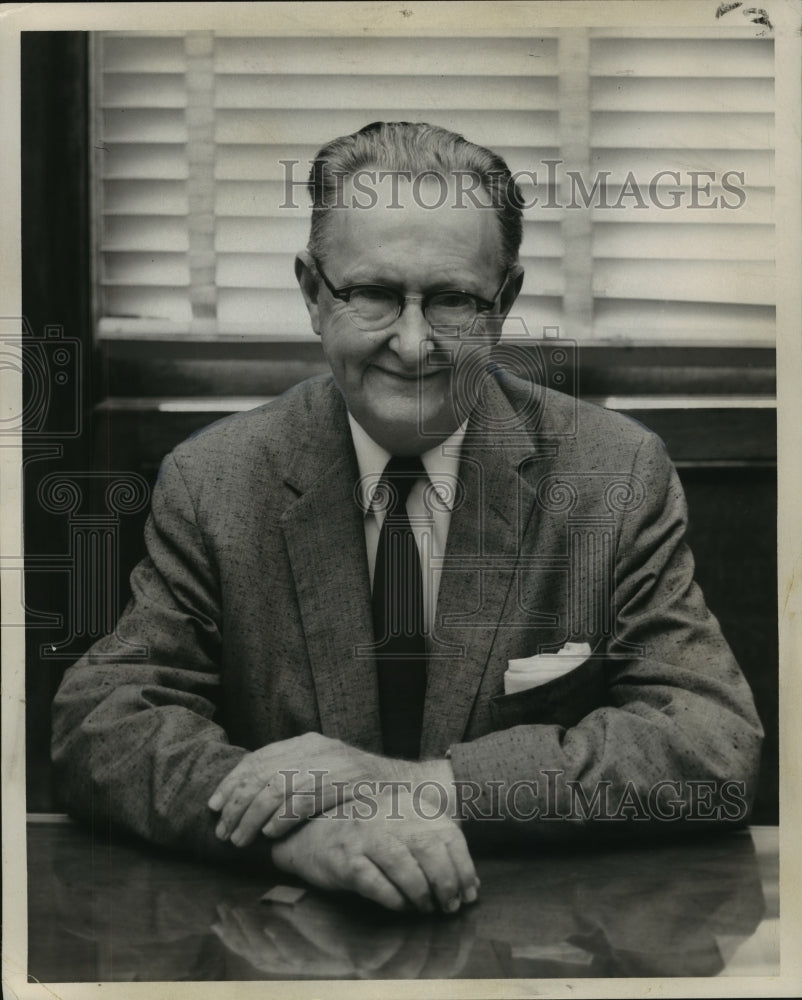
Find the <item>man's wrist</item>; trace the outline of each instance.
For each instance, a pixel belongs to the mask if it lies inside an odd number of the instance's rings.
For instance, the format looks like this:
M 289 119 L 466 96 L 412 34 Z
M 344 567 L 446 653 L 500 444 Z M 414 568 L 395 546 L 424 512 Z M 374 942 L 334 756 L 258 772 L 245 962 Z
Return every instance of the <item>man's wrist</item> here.
M 450 760 L 445 758 L 440 758 L 422 762 L 423 780 L 432 782 L 432 791 L 442 796 L 442 801 L 446 803 L 446 815 L 454 819 L 458 819 L 457 799 L 454 772 Z
M 456 818 L 457 807 L 453 768 L 449 760 L 442 758 L 431 759 L 422 761 L 413 761 L 385 758 L 384 780 L 409 786 L 409 790 L 414 794 L 420 795 L 444 808 L 445 815 Z

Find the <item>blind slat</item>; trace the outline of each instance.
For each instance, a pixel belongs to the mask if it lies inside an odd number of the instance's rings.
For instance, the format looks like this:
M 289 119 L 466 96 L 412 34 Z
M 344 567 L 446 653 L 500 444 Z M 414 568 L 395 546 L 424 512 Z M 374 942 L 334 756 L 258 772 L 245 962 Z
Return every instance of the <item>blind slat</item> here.
M 756 38 L 738 39 L 721 38 L 659 39 L 640 39 L 636 44 L 628 38 L 591 38 L 590 76 L 681 77 L 727 77 L 772 78 L 774 74 L 773 40 Z
M 734 267 L 730 262 L 706 260 L 702 265 L 697 261 L 621 259 L 595 259 L 592 285 L 594 297 L 690 301 L 728 304 L 771 305 L 774 301 L 774 267 L 772 261 L 739 261 Z M 704 270 L 704 283 L 696 281 L 696 273 L 701 266 Z
M 104 183 L 104 215 L 175 215 L 186 216 L 188 209 L 186 186 L 182 180 L 162 180 L 128 179 L 122 180 L 109 178 Z
M 175 285 L 187 286 L 189 282 L 189 269 L 186 255 L 182 253 L 140 253 L 123 252 L 106 255 L 102 284 L 108 286 L 170 286 Z
M 153 181 L 172 179 L 185 179 L 188 175 L 188 167 L 184 144 L 131 145 L 121 146 L 105 144 L 102 150 L 102 176 L 111 179 L 147 179 Z
M 667 226 L 656 223 L 644 223 L 637 226 L 619 226 L 607 223 L 595 223 L 593 227 L 593 255 L 596 260 L 603 258 L 644 258 L 665 259 L 680 258 L 697 262 L 708 260 L 774 260 L 775 249 L 773 227 L 766 225 L 730 225 L 724 237 L 718 227 L 687 223 Z
M 236 110 L 220 109 L 216 119 L 215 139 L 218 143 L 231 144 L 277 143 L 300 144 L 320 142 L 319 136 L 328 136 L 331 131 L 331 111 L 283 110 L 264 112 L 247 109 Z M 557 142 L 557 111 L 506 112 L 503 116 L 497 112 L 465 111 L 459 113 L 460 130 L 471 136 L 474 141 L 495 145 L 503 141 L 509 142 L 511 134 L 520 137 L 521 143 L 530 148 L 534 136 L 541 137 L 545 143 L 552 145 Z M 370 103 L 359 110 L 344 110 L 337 114 L 338 128 L 344 133 L 356 131 L 369 121 L 396 117 Z M 405 111 L 411 121 L 426 120 L 431 117 L 432 109 L 413 109 Z M 447 127 L 449 120 L 456 122 L 448 111 L 438 112 L 438 123 Z
M 773 114 L 714 114 L 694 113 L 682 114 L 681 122 L 675 116 L 664 113 L 597 111 L 591 114 L 591 145 L 596 148 L 611 147 L 618 149 L 647 147 L 659 144 L 668 149 L 683 149 L 689 146 L 716 149 L 728 149 L 771 148 L 773 144 Z
M 290 333 L 309 329 L 309 317 L 302 299 L 297 289 L 290 290 L 274 289 L 236 289 L 220 288 L 218 299 L 218 321 L 222 323 L 236 323 L 263 326 L 266 332 L 285 332 Z
M 733 343 L 733 330 L 739 331 L 741 341 L 773 343 L 775 324 L 775 311 L 773 306 L 675 302 L 665 300 L 651 301 L 647 299 L 636 300 L 597 299 L 594 304 L 594 332 L 599 338 L 619 340 L 623 337 L 638 339 L 652 337 L 673 342 L 688 341 L 720 340 Z
M 689 171 L 708 171 L 720 182 L 723 175 L 729 173 L 729 181 L 735 185 L 742 183 L 732 172 L 743 174 L 743 187 L 771 187 L 774 183 L 774 153 L 768 149 L 740 149 L 736 151 L 711 148 L 684 148 L 680 149 L 648 148 L 619 150 L 613 149 L 595 149 L 592 160 L 593 172 L 610 171 L 609 184 L 621 183 L 631 174 L 640 185 L 649 185 L 653 180 L 659 189 L 677 185 L 678 181 L 667 172 L 679 173 L 679 183 L 687 186 L 690 180 Z
M 626 111 L 712 113 L 738 114 L 759 112 L 772 114 L 773 110 L 774 94 L 773 78 L 734 78 L 730 77 L 710 78 L 631 78 L 617 76 L 613 77 L 593 77 L 591 89 L 591 110 Z
M 180 288 L 149 287 L 145 296 L 141 287 L 114 287 L 104 289 L 106 315 L 112 317 L 123 317 L 161 319 L 179 323 L 187 323 L 192 317 L 189 301 L 186 291 Z
M 103 244 L 105 252 L 124 251 L 187 251 L 189 247 L 188 231 L 190 230 L 187 217 L 158 216 L 134 217 L 107 216 L 103 218 L 102 235 Z
M 652 223 L 658 217 L 661 224 L 670 225 L 692 223 L 718 226 L 722 228 L 722 239 L 726 238 L 724 230 L 735 224 L 773 224 L 774 210 L 774 189 L 745 189 L 745 200 L 737 210 L 722 208 L 721 199 L 724 195 L 730 204 L 738 204 L 738 199 L 732 194 L 712 185 L 708 194 L 698 187 L 696 197 L 696 207 L 693 207 L 693 193 L 690 187 L 679 188 L 681 197 L 677 207 L 662 209 L 654 206 L 645 189 L 641 193 L 647 205 L 646 209 L 638 207 L 635 199 L 628 194 L 617 207 L 619 192 L 614 186 L 609 186 L 607 203 L 616 207 L 601 208 L 597 200 L 591 200 L 593 221 L 622 225 Z M 670 204 L 670 199 L 663 195 L 664 204 Z
M 557 39 L 482 38 L 481 42 L 468 38 L 435 39 L 429 38 L 376 38 L 370 39 L 350 37 L 334 38 L 285 38 L 275 39 L 218 37 L 215 46 L 215 70 L 217 74 L 296 75 L 300 66 L 309 74 L 343 74 L 351 77 L 378 75 L 413 77 L 417 75 L 434 76 L 460 76 L 555 75 L 557 66 Z
M 261 219 L 245 218 L 218 218 L 215 230 L 215 249 L 219 252 L 268 252 L 282 250 L 290 255 L 306 245 L 309 233 L 308 221 L 302 218 L 278 218 L 271 220 L 269 226 Z
M 153 108 L 149 109 L 108 109 L 103 112 L 103 128 L 100 140 L 104 143 L 171 143 L 184 142 L 187 138 L 186 118 L 183 110 L 169 108 Z
M 215 106 L 220 109 L 331 109 L 337 112 L 347 109 L 364 109 L 364 92 L 370 92 L 373 104 L 387 110 L 406 110 L 412 107 L 441 111 L 445 109 L 485 110 L 497 112 L 499 108 L 522 111 L 537 109 L 557 109 L 557 77 L 517 77 L 477 78 L 469 75 L 448 77 L 441 74 L 409 78 L 401 88 L 396 78 L 385 74 L 361 77 L 357 88 L 350 76 L 332 75 L 301 76 L 297 75 L 275 76 L 268 87 L 260 76 L 240 74 L 220 77 L 216 83 Z
M 181 34 L 160 37 L 135 34 L 119 34 L 109 33 L 102 37 L 102 67 L 105 73 L 116 73 L 157 74 L 184 72 L 186 65 L 184 41 Z
M 136 109 L 141 108 L 182 108 L 186 106 L 186 77 L 184 73 L 167 74 L 163 73 L 148 75 L 137 73 L 129 74 L 109 74 L 104 81 L 101 107 L 108 108 Z

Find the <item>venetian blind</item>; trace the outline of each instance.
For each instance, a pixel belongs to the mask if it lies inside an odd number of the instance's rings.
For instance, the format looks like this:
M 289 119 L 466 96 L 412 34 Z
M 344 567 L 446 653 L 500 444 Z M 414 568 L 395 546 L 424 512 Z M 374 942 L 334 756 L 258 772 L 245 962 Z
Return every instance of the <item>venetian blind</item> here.
M 545 326 L 559 326 L 565 336 L 651 338 L 724 336 L 731 342 L 765 340 L 772 336 L 771 112 L 772 46 L 744 38 L 630 41 L 617 35 L 578 30 L 548 33 L 536 38 L 330 38 L 260 38 L 204 33 L 105 33 L 94 37 L 97 295 L 100 336 L 251 336 L 282 339 L 313 336 L 293 275 L 293 255 L 307 240 L 309 208 L 301 182 L 322 142 L 378 119 L 431 120 L 499 151 L 520 177 L 527 208 L 522 259 L 528 277 L 516 310 L 534 336 Z M 607 171 L 607 199 L 614 202 L 629 170 L 646 189 L 658 170 L 680 169 L 680 186 L 688 186 L 687 169 L 746 172 L 747 200 L 739 210 L 635 208 L 631 197 L 614 209 L 571 207 L 571 168 L 590 186 L 597 171 Z M 737 93 L 732 84 L 745 65 L 751 68 Z
M 774 57 L 771 37 L 650 37 L 642 34 L 626 39 L 607 31 L 593 31 L 589 41 L 590 111 L 589 145 L 591 174 L 609 170 L 607 200 L 614 208 L 592 207 L 592 327 L 595 337 L 649 337 L 668 341 L 773 342 L 775 321 L 773 193 Z

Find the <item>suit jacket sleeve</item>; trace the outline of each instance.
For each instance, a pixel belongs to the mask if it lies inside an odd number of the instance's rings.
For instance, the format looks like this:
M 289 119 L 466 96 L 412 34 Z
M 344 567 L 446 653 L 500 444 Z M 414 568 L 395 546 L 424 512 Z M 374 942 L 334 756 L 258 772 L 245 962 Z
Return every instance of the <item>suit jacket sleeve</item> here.
M 83 818 L 107 820 L 158 844 L 184 848 L 202 857 L 235 858 L 242 854 L 214 837 L 215 818 L 205 805 L 215 786 L 247 752 L 231 745 L 215 718 L 218 707 L 221 636 L 220 597 L 211 559 L 205 548 L 190 496 L 174 457 L 168 456 L 161 468 L 145 533 L 148 556 L 132 573 L 132 597 L 113 634 L 99 641 L 67 672 L 54 701 L 52 753 L 60 793 L 71 812 Z M 267 860 L 268 846 L 259 843 L 250 852 Z
M 748 686 L 693 578 L 693 558 L 685 542 L 687 511 L 682 487 L 660 439 L 649 432 L 637 452 L 632 471 L 645 485 L 643 503 L 622 516 L 616 545 L 614 599 L 615 638 L 608 639 L 603 667 L 585 672 L 582 668 L 532 691 L 532 701 L 540 706 L 531 724 L 514 725 L 450 748 L 457 782 L 467 782 L 481 793 L 471 807 L 474 815 L 496 815 L 505 820 L 530 816 L 531 821 L 514 825 L 536 835 L 561 837 L 591 827 L 598 833 L 654 829 L 672 832 L 682 825 L 692 829 L 719 819 L 743 822 L 754 794 L 762 731 Z M 564 710 L 551 713 L 548 706 L 570 706 L 572 700 L 577 709 L 574 719 Z M 600 679 L 605 692 L 603 702 L 590 690 Z M 627 643 L 642 647 L 643 655 L 627 654 Z M 519 781 L 517 797 L 508 793 Z

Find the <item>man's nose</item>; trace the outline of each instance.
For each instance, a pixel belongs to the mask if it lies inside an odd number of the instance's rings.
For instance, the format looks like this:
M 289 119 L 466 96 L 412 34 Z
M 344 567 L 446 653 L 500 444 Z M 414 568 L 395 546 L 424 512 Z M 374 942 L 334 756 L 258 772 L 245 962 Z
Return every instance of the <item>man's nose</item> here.
M 397 355 L 406 368 L 410 370 L 417 367 L 425 355 L 422 345 L 433 336 L 431 328 L 422 310 L 422 302 L 413 300 L 407 300 L 403 311 L 392 325 L 389 346 Z

